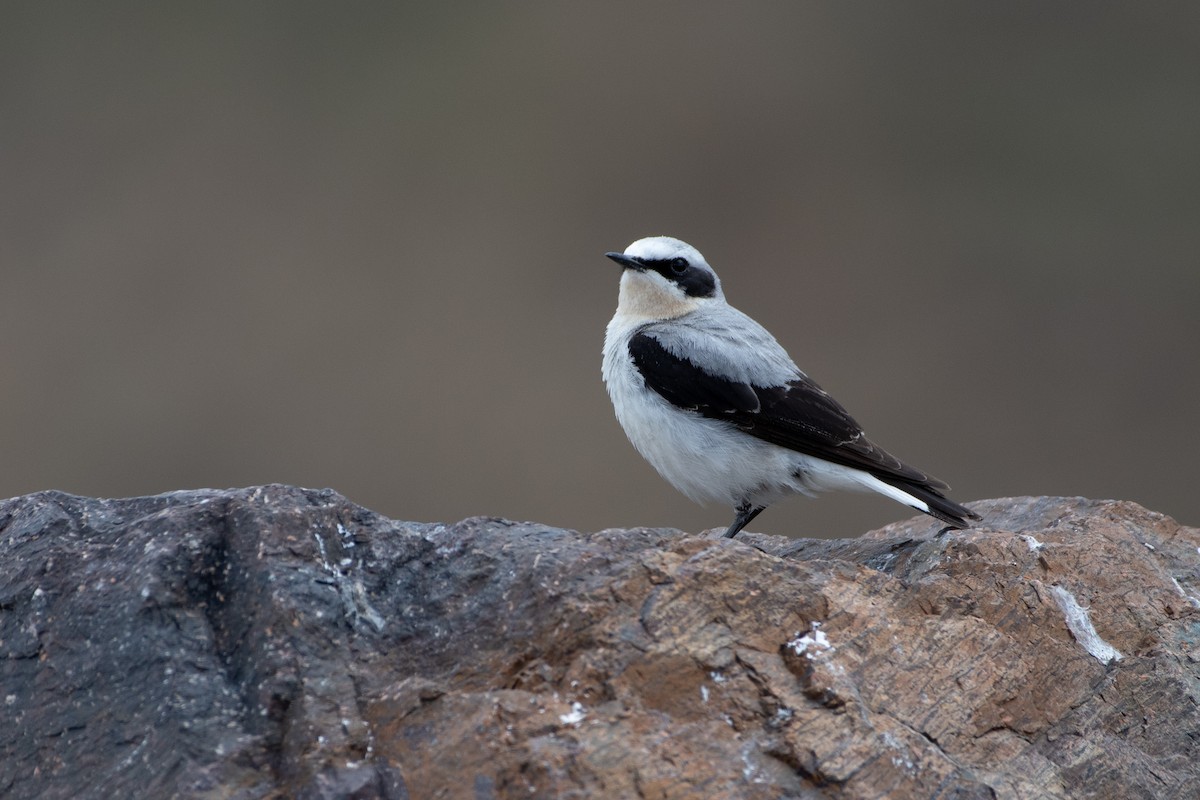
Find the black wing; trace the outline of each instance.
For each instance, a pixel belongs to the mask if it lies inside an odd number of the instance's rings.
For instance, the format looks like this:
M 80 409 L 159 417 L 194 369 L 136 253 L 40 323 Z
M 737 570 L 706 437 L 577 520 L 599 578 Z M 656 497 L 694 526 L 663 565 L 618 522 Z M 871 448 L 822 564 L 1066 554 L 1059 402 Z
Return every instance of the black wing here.
M 976 518 L 970 511 L 945 499 L 940 493 L 950 488 L 944 483 L 905 464 L 870 441 L 850 414 L 818 385 L 803 376 L 783 386 L 761 387 L 710 374 L 696 364 L 668 352 L 654 336 L 644 332 L 633 335 L 629 345 L 630 356 L 648 386 L 675 406 L 699 413 L 706 417 L 723 420 L 764 441 L 848 467 L 859 469 L 922 499 L 940 512 L 934 515 L 954 524 L 962 524 L 963 518 Z

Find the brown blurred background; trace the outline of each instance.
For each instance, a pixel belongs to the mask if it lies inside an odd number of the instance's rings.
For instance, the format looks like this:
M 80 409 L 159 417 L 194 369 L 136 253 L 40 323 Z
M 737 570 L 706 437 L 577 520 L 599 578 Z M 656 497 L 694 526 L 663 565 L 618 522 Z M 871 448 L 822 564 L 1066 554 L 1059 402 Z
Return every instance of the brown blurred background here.
M 430 522 L 493 514 L 585 530 L 642 524 L 698 530 L 728 524 L 729 509 L 694 506 L 657 477 L 626 443 L 599 378 L 602 331 L 615 306 L 618 269 L 601 255 L 646 235 L 673 234 L 697 246 L 722 275 L 729 300 L 771 328 L 803 369 L 839 398 L 885 448 L 952 483 L 956 500 L 1023 494 L 1070 494 L 1131 499 L 1200 525 L 1196 454 L 1200 400 L 1200 4 L 573 4 L 5 4 L 0 14 L 0 497 L 51 488 L 107 497 L 276 482 L 333 488 L 389 516 Z M 755 521 L 755 531 L 848 536 L 911 514 L 885 499 L 847 495 L 784 502 Z

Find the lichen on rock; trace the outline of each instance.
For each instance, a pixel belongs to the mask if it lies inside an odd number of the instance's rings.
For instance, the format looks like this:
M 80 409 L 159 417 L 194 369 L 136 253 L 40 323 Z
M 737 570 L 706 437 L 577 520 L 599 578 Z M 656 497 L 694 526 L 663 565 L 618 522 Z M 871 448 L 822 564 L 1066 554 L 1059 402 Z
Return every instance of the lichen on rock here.
M 1070 498 L 1012 498 L 971 504 L 985 519 L 978 528 L 939 536 L 935 522 L 915 518 L 848 541 L 749 535 L 734 541 L 658 528 L 577 532 L 483 517 L 444 526 L 393 521 L 356 506 L 334 492 L 267 486 L 240 490 L 180 492 L 146 498 L 99 500 L 46 491 L 0 503 L 0 665 L 4 693 L 0 795 L 7 797 L 631 797 L 666 798 L 1191 797 L 1200 778 L 1200 720 L 1195 687 L 1200 684 L 1200 532 L 1131 503 Z

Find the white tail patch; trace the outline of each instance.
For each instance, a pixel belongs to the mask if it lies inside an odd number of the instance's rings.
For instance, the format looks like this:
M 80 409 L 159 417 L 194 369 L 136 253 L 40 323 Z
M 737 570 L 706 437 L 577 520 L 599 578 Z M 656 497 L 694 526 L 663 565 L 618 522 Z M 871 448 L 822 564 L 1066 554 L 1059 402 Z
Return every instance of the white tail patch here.
M 917 498 L 862 471 L 859 481 L 867 490 L 877 492 L 900 503 L 925 513 L 930 513 L 929 504 Z

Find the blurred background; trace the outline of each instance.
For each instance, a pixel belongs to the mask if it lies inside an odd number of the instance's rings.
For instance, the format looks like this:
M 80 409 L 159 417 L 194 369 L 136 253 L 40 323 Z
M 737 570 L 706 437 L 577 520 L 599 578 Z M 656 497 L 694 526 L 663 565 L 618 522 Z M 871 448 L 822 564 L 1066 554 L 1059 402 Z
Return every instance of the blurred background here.
M 730 509 L 695 506 L 661 480 L 624 439 L 599 377 L 603 330 L 616 304 L 618 268 L 602 256 L 646 235 L 672 234 L 697 246 L 721 274 L 729 301 L 756 318 L 892 453 L 952 483 L 956 500 L 1045 493 L 1131 500 L 1200 525 L 1196 451 L 1200 405 L 1200 4 L 714 3 L 255 3 L 231 4 L 4 4 L 0 25 L 0 497 L 50 488 L 106 497 L 277 482 L 332 488 L 388 516 L 430 522 L 488 514 L 584 530 L 641 525 L 700 530 L 729 524 Z M 882 497 L 832 495 L 784 502 L 755 520 L 754 531 L 848 537 L 912 514 Z

